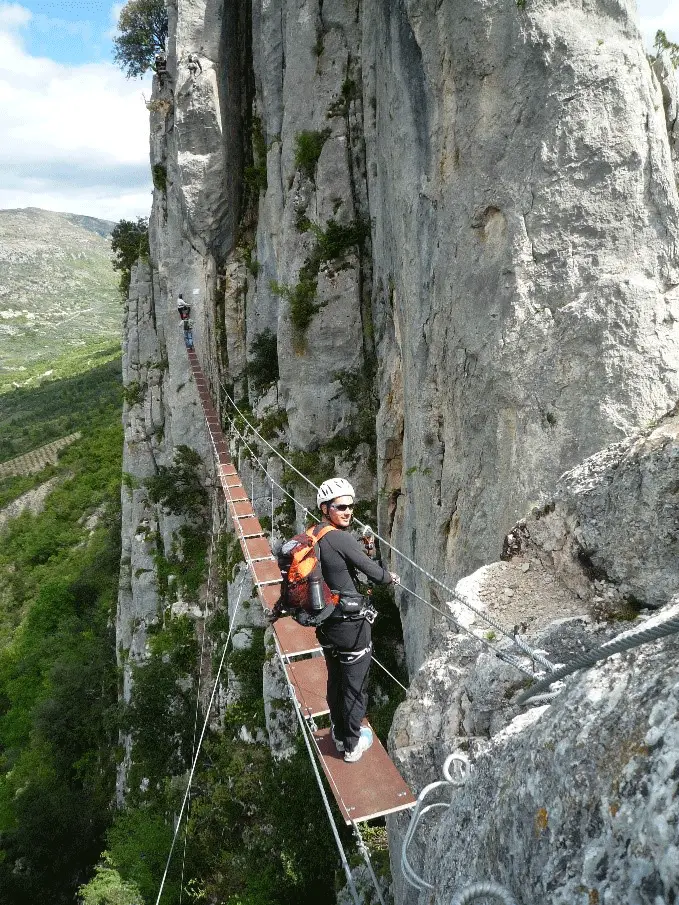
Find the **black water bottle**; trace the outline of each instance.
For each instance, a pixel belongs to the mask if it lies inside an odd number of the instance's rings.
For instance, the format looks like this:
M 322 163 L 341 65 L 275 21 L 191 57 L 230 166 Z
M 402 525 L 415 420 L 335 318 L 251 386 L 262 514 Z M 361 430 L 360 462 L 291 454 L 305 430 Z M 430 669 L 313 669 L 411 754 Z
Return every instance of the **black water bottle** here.
M 312 575 L 309 580 L 309 595 L 310 609 L 312 613 L 318 613 L 324 609 L 325 605 L 322 584 L 322 578 L 316 575 Z

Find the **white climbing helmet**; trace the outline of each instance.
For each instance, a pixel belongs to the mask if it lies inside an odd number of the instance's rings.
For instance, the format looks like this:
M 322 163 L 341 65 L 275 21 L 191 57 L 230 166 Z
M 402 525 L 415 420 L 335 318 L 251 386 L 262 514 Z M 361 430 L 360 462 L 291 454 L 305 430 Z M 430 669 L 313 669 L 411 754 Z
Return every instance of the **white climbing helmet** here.
M 317 504 L 320 508 L 321 503 L 328 502 L 338 497 L 347 495 L 355 499 L 355 492 L 353 487 L 345 478 L 332 478 L 322 483 L 317 494 Z

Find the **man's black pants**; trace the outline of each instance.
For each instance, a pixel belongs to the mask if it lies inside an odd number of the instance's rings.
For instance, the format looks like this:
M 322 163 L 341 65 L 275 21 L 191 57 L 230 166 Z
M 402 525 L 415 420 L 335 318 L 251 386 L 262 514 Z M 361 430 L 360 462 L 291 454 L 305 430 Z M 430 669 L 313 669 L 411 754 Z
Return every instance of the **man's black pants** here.
M 353 751 L 358 741 L 362 721 L 366 713 L 368 674 L 372 656 L 371 624 L 363 618 L 352 620 L 340 620 L 332 617 L 316 629 L 317 637 L 323 648 L 328 674 L 327 699 L 336 738 L 344 743 L 346 751 Z

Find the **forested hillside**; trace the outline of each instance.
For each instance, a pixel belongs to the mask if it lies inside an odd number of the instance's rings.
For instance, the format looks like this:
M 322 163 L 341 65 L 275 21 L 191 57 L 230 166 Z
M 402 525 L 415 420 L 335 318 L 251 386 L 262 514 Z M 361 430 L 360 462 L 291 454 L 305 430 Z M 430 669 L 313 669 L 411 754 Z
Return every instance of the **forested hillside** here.
M 1 530 L 0 561 L 0 886 L 2 903 L 73 902 L 78 885 L 88 879 L 110 819 L 114 787 L 118 720 L 114 628 L 120 541 L 121 404 L 120 361 L 110 349 L 100 354 L 90 348 L 85 354 L 56 361 L 57 370 L 70 376 L 0 394 L 0 461 L 4 461 L 64 435 L 79 431 L 82 437 L 62 452 L 57 463 L 37 474 L 8 476 L 0 480 L 0 508 L 50 481 L 42 511 L 12 517 Z

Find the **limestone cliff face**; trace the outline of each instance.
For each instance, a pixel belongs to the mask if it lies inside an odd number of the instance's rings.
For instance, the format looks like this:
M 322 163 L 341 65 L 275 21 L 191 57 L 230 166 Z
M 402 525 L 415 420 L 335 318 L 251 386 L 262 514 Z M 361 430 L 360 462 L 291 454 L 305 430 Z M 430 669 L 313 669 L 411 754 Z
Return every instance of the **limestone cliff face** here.
M 645 58 L 632 3 L 510 2 L 289 2 L 277 0 L 232 3 L 184 0 L 170 4 L 170 76 L 151 101 L 152 163 L 166 173 L 167 189 L 156 191 L 151 242 L 160 295 L 158 317 L 175 351 L 181 342 L 173 311 L 178 291 L 194 305 L 197 345 L 207 373 L 242 392 L 254 341 L 269 329 L 277 336 L 278 385 L 262 399 L 250 389 L 251 404 L 285 409 L 289 448 L 310 450 L 337 441 L 325 461 L 352 472 L 340 445 L 357 430 L 357 398 L 348 396 L 341 372 L 366 375 L 357 397 L 377 394 L 377 473 L 353 469 L 362 494 L 378 498 L 380 529 L 417 561 L 452 580 L 496 557 L 506 530 L 533 504 L 542 500 L 562 471 L 672 407 L 678 393 L 677 197 L 661 89 Z M 428 614 L 402 600 L 409 666 L 418 666 L 430 646 Z M 330 259 L 318 253 L 318 234 L 330 223 L 342 227 L 369 223 L 369 236 Z M 295 326 L 293 295 L 310 275 L 316 284 L 311 321 L 304 331 Z M 321 144 L 315 160 L 300 154 L 300 136 L 312 134 Z M 187 66 L 188 53 L 196 53 L 202 66 L 194 75 Z M 407 580 L 423 591 L 416 573 Z
M 126 470 L 142 480 L 182 442 L 209 457 L 174 307 L 178 292 L 192 305 L 196 346 L 217 405 L 228 417 L 225 390 L 249 401 L 259 419 L 271 415 L 289 451 L 313 451 L 323 470 L 349 474 L 364 499 L 375 501 L 380 532 L 416 561 L 451 583 L 499 558 L 506 532 L 526 514 L 548 502 L 560 475 L 603 447 L 625 439 L 672 407 L 679 394 L 679 205 L 673 167 L 675 99 L 670 70 L 648 66 L 631 0 L 293 0 L 170 0 L 169 74 L 149 102 L 155 189 L 151 226 L 151 270 L 136 273 L 127 321 L 126 384 L 139 380 L 144 400 L 126 411 Z M 150 509 L 143 490 L 131 488 L 124 505 L 126 532 L 118 639 L 122 651 L 143 650 L 143 619 L 157 608 L 145 526 L 169 538 L 174 525 Z M 578 544 L 597 550 L 618 594 L 656 605 L 665 601 L 668 583 L 617 559 L 615 533 L 604 539 L 590 520 L 588 538 L 578 535 Z M 413 675 L 441 640 L 426 609 L 403 596 L 401 603 L 408 667 Z M 433 588 L 396 557 L 392 562 L 407 584 L 442 605 Z M 253 379 L 253 367 L 262 368 L 259 342 L 270 330 L 270 387 Z M 262 514 L 270 512 L 269 485 L 242 465 Z M 314 501 L 308 487 L 291 485 L 303 505 Z M 376 437 L 365 428 L 375 410 Z M 188 67 L 188 54 L 196 54 L 201 67 Z M 661 537 L 672 534 L 659 514 Z

